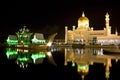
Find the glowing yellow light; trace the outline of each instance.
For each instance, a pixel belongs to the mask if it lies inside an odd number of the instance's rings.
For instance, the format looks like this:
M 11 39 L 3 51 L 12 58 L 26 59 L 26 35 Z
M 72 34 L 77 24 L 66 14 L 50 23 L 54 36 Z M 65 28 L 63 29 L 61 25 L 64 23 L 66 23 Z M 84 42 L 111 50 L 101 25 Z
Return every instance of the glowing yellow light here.
M 52 44 L 52 42 L 50 42 L 46 45 L 50 47 Z
M 48 56 L 52 56 L 51 52 L 47 52 L 47 54 Z

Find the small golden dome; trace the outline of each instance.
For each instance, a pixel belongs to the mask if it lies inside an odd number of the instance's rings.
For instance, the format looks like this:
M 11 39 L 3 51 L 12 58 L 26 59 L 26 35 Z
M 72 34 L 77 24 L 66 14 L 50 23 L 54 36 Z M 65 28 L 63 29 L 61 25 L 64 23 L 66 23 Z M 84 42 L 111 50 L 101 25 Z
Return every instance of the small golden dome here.
M 82 18 L 81 16 L 78 20 L 78 22 L 88 21 L 87 22 L 90 20 L 86 17 L 85 16 L 84 11 L 82 14 Z

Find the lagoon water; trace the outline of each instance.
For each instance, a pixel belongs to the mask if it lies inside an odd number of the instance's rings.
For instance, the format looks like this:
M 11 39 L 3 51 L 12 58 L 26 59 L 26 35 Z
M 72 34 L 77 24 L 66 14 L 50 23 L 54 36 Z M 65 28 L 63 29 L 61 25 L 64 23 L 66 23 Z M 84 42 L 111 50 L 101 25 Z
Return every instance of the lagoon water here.
M 53 80 L 83 80 L 81 79 L 88 80 L 119 80 L 120 78 L 120 62 L 119 58 L 120 55 L 104 55 L 102 51 L 102 49 L 93 49 L 89 48 L 87 49 L 83 49 L 75 48 L 77 49 L 67 48 L 54 48 L 49 51 L 46 52 L 42 51 L 26 50 L 6 48 L 5 47 L 1 47 L 0 50 L 0 71 L 1 79 L 19 80 L 23 79 L 24 80 L 28 79 L 37 80 L 35 79 L 44 80 L 48 79 Z M 78 72 L 78 68 L 79 66 L 79 70 Z M 86 64 L 87 66 L 87 67 L 85 66 Z M 84 75 L 84 79 L 83 77 Z

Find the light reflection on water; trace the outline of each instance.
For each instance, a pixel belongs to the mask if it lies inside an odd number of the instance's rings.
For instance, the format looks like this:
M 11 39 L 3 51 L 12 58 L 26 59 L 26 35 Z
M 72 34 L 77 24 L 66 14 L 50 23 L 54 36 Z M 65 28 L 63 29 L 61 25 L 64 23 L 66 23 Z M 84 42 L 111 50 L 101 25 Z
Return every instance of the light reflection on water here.
M 103 49 L 99 48 L 101 49 L 90 49 L 92 48 L 78 49 L 79 48 L 75 49 L 71 49 L 67 48 L 69 49 L 65 49 L 65 65 L 67 65 L 67 62 L 72 62 L 73 67 L 75 63 L 77 66 L 77 72 L 80 73 L 82 78 L 84 78 L 88 73 L 89 75 L 90 68 L 89 70 L 89 66 L 95 66 L 93 65 L 97 63 L 102 65 L 103 65 L 103 66 L 105 70 L 104 69 L 105 78 L 109 79 L 110 77 L 110 69 L 112 66 L 111 60 L 113 60 L 111 59 L 118 61 L 116 60 L 120 59 L 120 56 L 119 58 L 117 54 L 116 56 L 110 55 L 104 55 L 103 53 Z
M 48 69 L 51 69 L 51 67 L 47 65 L 50 65 L 51 65 L 53 70 L 54 67 L 56 71 L 53 71 L 53 72 L 57 72 L 53 74 L 53 75 L 57 74 L 61 74 L 56 76 L 59 76 L 57 77 L 63 76 L 60 78 L 64 78 L 67 80 L 67 79 L 74 80 L 72 79 L 81 80 L 79 79 L 88 80 L 100 80 L 98 79 L 107 80 L 105 79 L 111 80 L 116 78 L 118 74 L 116 73 L 115 72 L 120 70 L 119 68 L 120 66 L 119 59 L 120 59 L 119 55 L 104 55 L 103 53 L 103 49 L 101 48 L 71 48 L 67 47 L 69 48 L 53 48 L 48 51 L 47 50 L 39 51 L 19 49 L 6 48 L 6 55 L 7 59 L 19 66 L 18 70 L 20 68 L 21 68 L 25 70 L 29 69 L 31 66 L 31 65 L 40 66 L 45 65 L 45 66 L 41 68 L 47 68 L 47 66 L 49 67 Z M 34 70 L 40 69 L 37 68 L 35 69 L 31 68 Z M 52 72 L 51 70 L 50 73 L 52 76 Z M 47 70 L 48 73 L 49 70 Z M 45 72 L 44 70 L 43 72 Z M 32 70 L 31 71 L 32 73 Z

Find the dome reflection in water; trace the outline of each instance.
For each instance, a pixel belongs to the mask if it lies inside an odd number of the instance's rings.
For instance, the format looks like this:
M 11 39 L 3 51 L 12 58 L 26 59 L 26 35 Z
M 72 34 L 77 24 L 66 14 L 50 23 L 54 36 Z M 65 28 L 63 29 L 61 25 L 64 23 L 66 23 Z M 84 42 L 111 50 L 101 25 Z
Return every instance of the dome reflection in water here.
M 73 80 L 73 78 L 77 80 L 81 80 L 100 79 L 115 79 L 116 77 L 115 75 L 117 74 L 112 71 L 116 69 L 113 69 L 117 66 L 119 66 L 119 63 L 120 55 L 104 55 L 103 53 L 103 49 L 101 48 L 95 48 L 97 49 L 91 48 L 74 48 L 67 47 L 69 48 L 52 48 L 48 51 L 38 51 L 30 50 L 18 49 L 6 48 L 6 56 L 8 60 L 16 61 L 14 62 L 18 65 L 19 65 L 20 68 L 25 69 L 29 68 L 31 64 L 37 65 L 41 64 L 40 66 L 44 65 L 43 68 L 48 69 L 42 72 L 48 71 L 52 73 L 49 75 L 53 76 L 52 72 L 53 74 L 59 77 L 60 77 L 61 74 L 61 79 L 66 79 L 66 80 L 70 79 Z M 48 65 L 52 65 L 53 66 L 48 66 Z M 118 67 L 117 70 L 120 70 Z M 54 70 L 52 69 L 55 68 Z M 47 70 L 50 69 L 52 70 Z

